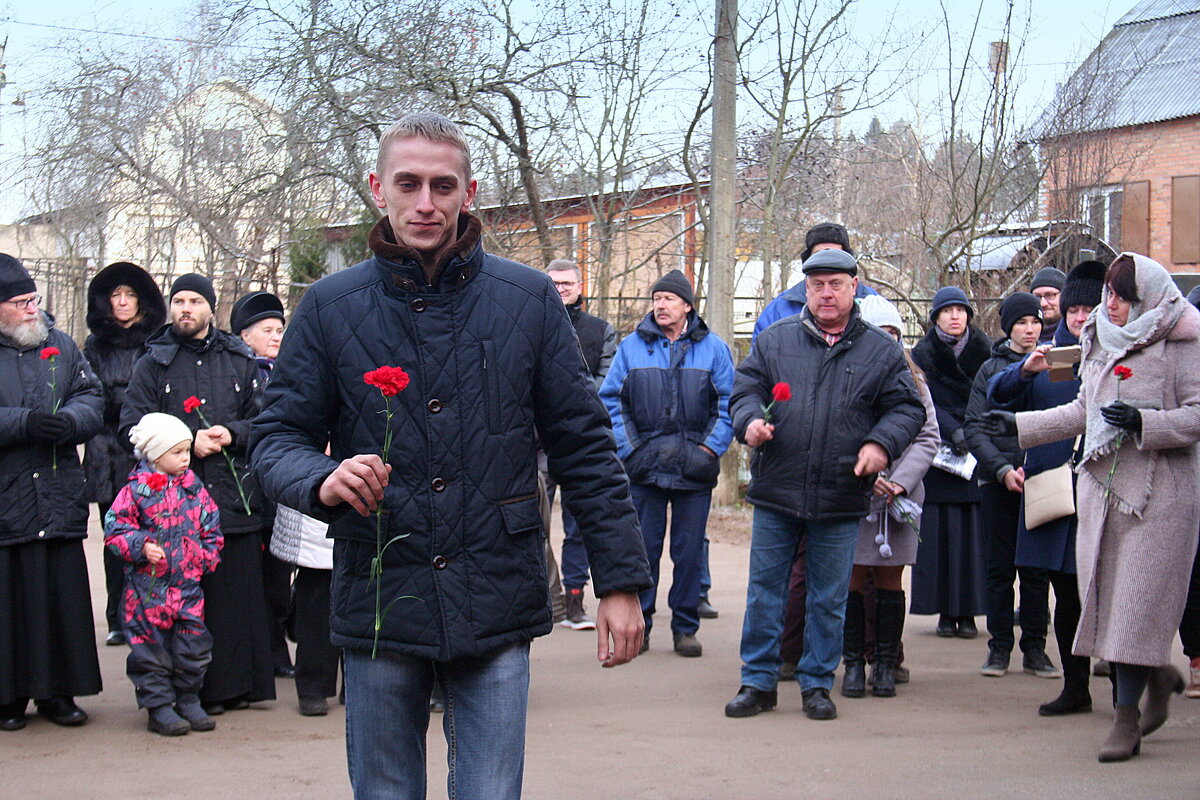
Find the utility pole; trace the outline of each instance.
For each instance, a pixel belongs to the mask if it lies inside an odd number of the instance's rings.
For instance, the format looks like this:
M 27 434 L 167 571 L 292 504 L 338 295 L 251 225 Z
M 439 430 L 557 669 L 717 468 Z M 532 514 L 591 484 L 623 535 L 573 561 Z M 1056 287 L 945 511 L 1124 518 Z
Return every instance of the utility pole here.
M 706 232 L 709 258 L 705 321 L 717 335 L 733 348 L 734 341 L 733 297 L 734 293 L 734 269 L 736 254 L 735 227 L 736 147 L 736 104 L 737 64 L 736 41 L 737 0 L 716 0 L 716 19 L 714 43 L 714 85 L 708 228 Z M 721 475 L 714 498 L 718 504 L 729 505 L 736 501 L 739 455 L 737 447 L 731 447 L 722 461 Z

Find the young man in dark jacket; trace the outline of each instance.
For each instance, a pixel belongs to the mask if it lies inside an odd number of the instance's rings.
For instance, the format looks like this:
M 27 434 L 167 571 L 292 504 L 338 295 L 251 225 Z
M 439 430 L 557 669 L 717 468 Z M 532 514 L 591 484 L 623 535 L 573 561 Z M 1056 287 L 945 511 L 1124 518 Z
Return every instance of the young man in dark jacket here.
M 709 329 L 693 308 L 694 297 L 691 284 L 680 270 L 672 270 L 651 286 L 653 309 L 621 344 L 600 393 L 611 419 L 618 452 L 626 466 L 655 585 L 641 594 L 641 604 L 646 623 L 646 648 L 656 603 L 660 559 L 666 535 L 667 507 L 671 509 L 670 554 L 674 569 L 668 600 L 672 613 L 671 626 L 674 651 L 685 657 L 701 657 L 702 648 L 697 636 L 705 559 L 704 543 L 712 490 L 719 476 L 719 460 L 732 439 L 728 403 L 733 380 L 733 365 L 729 347 Z
M 477 191 L 462 130 L 440 114 L 407 115 L 384 134 L 370 184 L 375 203 L 387 212 L 369 236 L 374 258 L 314 283 L 293 316 L 256 423 L 255 466 L 269 495 L 283 504 L 329 522 L 334 544 L 331 639 L 344 649 L 349 773 L 356 798 L 425 798 L 425 743 L 431 689 L 436 679 L 445 692 L 453 792 L 462 797 L 517 798 L 521 791 L 531 638 L 551 631 L 535 451 L 539 442 L 584 537 L 597 596 L 598 661 L 608 667 L 636 657 L 644 629 L 636 593 L 651 583 L 626 479 L 566 311 L 546 274 L 484 252 L 479 221 L 467 212 Z M 393 367 L 382 391 L 365 382 L 364 373 Z
M 84 478 L 76 447 L 101 431 L 103 404 L 99 382 L 71 338 L 53 327 L 54 320 L 40 309 L 34 281 L 16 258 L 0 253 L 0 487 L 0 658 L 0 731 L 14 731 L 25 727 L 28 700 L 33 697 L 39 714 L 62 726 L 82 725 L 88 715 L 73 702 L 76 696 L 98 694 L 101 686 L 83 541 L 87 534 L 88 510 Z
M 845 609 L 859 521 L 867 515 L 873 478 L 910 444 L 924 423 L 926 414 L 899 345 L 889 334 L 862 321 L 854 301 L 857 267 L 852 256 L 837 249 L 815 253 L 804 265 L 808 301 L 804 312 L 776 323 L 760 335 L 737 371 L 731 405 L 734 432 L 754 450 L 747 501 L 755 506 L 747 604 L 741 641 L 742 672 L 740 693 L 724 708 L 727 716 L 744 718 L 775 707 L 784 606 L 793 554 L 800 537 L 806 537 L 808 622 L 804 636 L 804 652 L 796 671 L 808 717 L 832 720 L 837 710 L 829 696 L 841 654 Z M 769 421 L 763 416 L 778 383 L 789 384 L 791 399 L 773 404 Z
M 991 378 L 1021 360 L 1038 345 L 1042 330 L 1040 299 L 1030 293 L 1016 292 L 1003 301 L 999 310 L 1003 337 L 993 344 L 992 356 L 976 373 L 968 403 L 963 428 L 968 447 L 979 463 L 976 473 L 980 487 L 981 521 L 987 544 L 987 625 L 989 633 L 988 654 L 980 671 L 983 676 L 1000 677 L 1005 676 L 1014 644 L 1014 581 L 1020 576 L 1021 647 L 1024 672 L 1053 679 L 1062 675 L 1045 654 L 1045 639 L 1048 626 L 1048 578 L 1045 570 L 1014 565 L 1024 480 L 1024 456 L 1014 436 L 994 437 L 983 432 L 979 423 L 992 407 L 986 398 Z
M 129 431 L 147 412 L 163 412 L 179 417 L 194 433 L 192 469 L 204 483 L 221 511 L 221 527 L 225 540 L 219 567 L 201 580 L 205 599 L 205 621 L 213 637 L 212 656 L 199 697 L 209 714 L 244 706 L 249 702 L 276 698 L 262 563 L 262 536 L 269 523 L 264 496 L 247 467 L 251 420 L 259 408 L 260 394 L 257 366 L 252 352 L 239 338 L 216 328 L 213 317 L 217 298 L 211 280 L 199 274 L 187 274 L 175 280 L 168 297 L 169 324 L 147 342 L 147 352 L 135 365 L 120 418 L 120 440 L 127 443 Z M 193 397 L 201 403 L 197 409 L 188 400 Z

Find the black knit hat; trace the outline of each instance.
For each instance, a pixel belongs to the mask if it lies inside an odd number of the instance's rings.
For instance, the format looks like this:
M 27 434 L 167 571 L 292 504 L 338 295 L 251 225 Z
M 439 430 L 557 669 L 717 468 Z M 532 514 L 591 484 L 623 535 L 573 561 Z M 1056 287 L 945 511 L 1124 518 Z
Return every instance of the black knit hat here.
M 243 296 L 236 301 L 232 308 L 230 321 L 232 333 L 237 335 L 258 321 L 271 318 L 278 318 L 281 322 L 285 320 L 284 306 L 277 296 L 265 291 L 256 291 Z
M 1033 316 L 1042 320 L 1040 301 L 1035 295 L 1025 292 L 1015 292 L 1004 300 L 1001 304 L 999 310 L 1001 321 L 1001 327 L 1005 335 L 1011 337 L 1012 327 L 1022 318 L 1026 316 Z
M 15 258 L 7 254 L 0 253 L 0 301 L 4 301 L 23 294 L 36 292 L 36 285 L 21 262 Z
M 1107 268 L 1102 262 L 1090 260 L 1077 264 L 1067 275 L 1059 297 L 1060 312 L 1065 317 L 1069 308 L 1073 306 L 1084 306 L 1095 307 L 1100 305 L 1105 276 Z
M 651 295 L 658 292 L 669 292 L 678 296 L 691 306 L 695 306 L 693 287 L 683 272 L 675 268 L 659 279 L 651 288 Z
M 853 251 L 850 246 L 848 233 L 845 227 L 837 223 L 825 222 L 810 228 L 805 234 L 805 249 L 801 254 L 801 260 L 806 261 L 811 257 L 813 248 L 818 244 L 827 243 L 840 245 L 843 250 L 853 255 Z
M 855 258 L 850 253 L 840 250 L 832 249 L 820 250 L 802 263 L 802 272 L 806 275 L 817 272 L 834 272 L 843 273 L 853 276 L 857 275 L 857 264 Z
M 1061 291 L 1067 276 L 1060 270 L 1054 267 L 1047 266 L 1041 269 L 1036 273 L 1030 285 L 1029 291 L 1032 292 L 1037 288 L 1050 287 Z
M 969 321 L 974 317 L 974 310 L 962 289 L 949 285 L 938 290 L 933 299 L 930 314 L 930 321 L 936 323 L 939 312 L 944 308 L 951 305 L 958 305 L 966 307 Z
M 199 294 L 207 300 L 212 308 L 216 308 L 216 294 L 211 280 L 205 276 L 195 273 L 190 273 L 181 276 L 175 280 L 170 289 L 169 300 L 181 291 L 191 291 Z
M 1200 285 L 1197 285 L 1190 290 L 1186 297 L 1187 301 L 1191 303 L 1199 309 L 1200 309 Z

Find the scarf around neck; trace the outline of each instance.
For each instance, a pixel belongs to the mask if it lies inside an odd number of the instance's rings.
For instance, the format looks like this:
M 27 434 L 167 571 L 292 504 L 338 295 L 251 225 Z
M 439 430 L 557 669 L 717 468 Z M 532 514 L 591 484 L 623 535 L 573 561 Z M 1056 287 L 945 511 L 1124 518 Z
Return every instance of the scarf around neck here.
M 970 334 L 970 327 L 968 326 L 961 335 L 957 336 L 944 332 L 941 328 L 935 325 L 934 329 L 938 338 L 952 350 L 956 358 L 960 357 L 967 344 Z

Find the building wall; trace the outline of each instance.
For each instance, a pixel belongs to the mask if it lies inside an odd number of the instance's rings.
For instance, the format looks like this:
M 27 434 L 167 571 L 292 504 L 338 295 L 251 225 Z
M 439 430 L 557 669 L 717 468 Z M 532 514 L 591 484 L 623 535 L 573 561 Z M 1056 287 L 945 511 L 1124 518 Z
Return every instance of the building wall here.
M 1173 179 L 1200 175 L 1200 115 L 1187 118 L 1105 132 L 1101 146 L 1098 139 L 1076 147 L 1063 143 L 1043 144 L 1043 154 L 1050 162 L 1043 185 L 1041 212 L 1046 219 L 1080 218 L 1081 210 L 1078 199 L 1080 190 L 1092 187 L 1123 184 L 1128 186 L 1142 182 L 1149 183 L 1148 202 L 1144 210 L 1148 215 L 1148 255 L 1172 271 L 1197 272 L 1197 260 L 1174 260 L 1172 253 L 1173 235 L 1195 237 L 1200 218 L 1193 214 L 1181 215 L 1174 205 L 1179 198 L 1173 197 Z M 1125 241 L 1111 243 L 1119 249 L 1128 249 L 1130 239 L 1137 240 L 1135 228 L 1124 237 Z M 1142 209 L 1126 208 L 1126 220 L 1133 223 Z M 1063 165 L 1073 161 L 1073 166 L 1056 168 L 1056 163 Z M 1177 233 L 1172 229 L 1177 225 L 1183 228 Z

